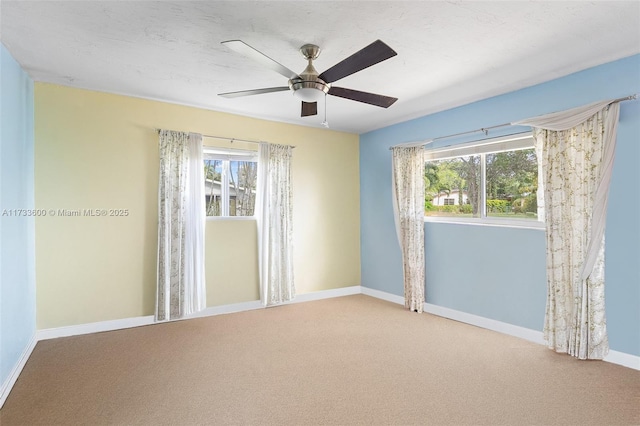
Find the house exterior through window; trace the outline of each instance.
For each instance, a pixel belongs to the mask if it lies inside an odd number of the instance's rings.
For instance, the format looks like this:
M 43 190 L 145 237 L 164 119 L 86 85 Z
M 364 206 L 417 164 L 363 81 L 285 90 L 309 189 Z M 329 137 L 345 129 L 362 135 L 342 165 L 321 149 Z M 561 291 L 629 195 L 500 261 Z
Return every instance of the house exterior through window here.
M 203 153 L 204 161 L 205 199 L 206 213 L 208 217 L 254 216 L 257 179 L 257 152 L 251 151 L 211 148 L 205 148 Z
M 449 217 L 473 221 L 489 219 L 529 221 L 536 221 L 538 217 L 537 192 L 539 188 L 539 165 L 535 154 L 533 137 L 530 132 L 476 142 L 425 150 L 425 218 Z

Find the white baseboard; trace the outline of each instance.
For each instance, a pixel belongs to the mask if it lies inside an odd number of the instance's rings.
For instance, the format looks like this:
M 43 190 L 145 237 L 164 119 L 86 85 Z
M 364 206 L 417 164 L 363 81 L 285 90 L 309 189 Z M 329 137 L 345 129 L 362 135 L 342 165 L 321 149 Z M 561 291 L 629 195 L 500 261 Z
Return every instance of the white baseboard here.
M 135 317 L 76 325 L 57 328 L 44 329 L 37 331 L 37 341 L 56 338 L 118 330 L 163 323 L 164 322 L 156 322 L 153 315 L 148 316 Z M 260 301 L 247 302 L 225 305 L 209 307 L 199 312 L 177 320 L 171 321 L 180 321 L 189 319 L 258 309 L 262 308 Z
M 436 305 L 424 303 L 424 311 L 428 313 L 487 329 L 516 337 L 540 344 L 545 344 L 542 332 L 514 325 L 491 319 Z
M 208 307 L 203 310 L 188 317 L 183 319 L 197 318 L 240 312 L 254 310 L 263 308 L 263 306 L 259 300 L 257 301 L 253 301 L 231 304 L 209 307 Z
M 25 348 L 17 362 L 14 366 L 7 378 L 2 384 L 0 388 L 0 407 L 1 409 L 15 383 L 27 362 L 38 341 L 36 333 L 34 334 Z
M 86 334 L 124 329 L 155 324 L 154 316 L 143 316 L 83 324 L 63 327 L 44 329 L 37 331 L 36 336 L 36 341 Z M 181 319 L 182 320 L 253 310 L 264 308 L 259 300 L 218 306 L 208 307 L 202 311 Z M 295 299 L 287 303 L 297 303 L 356 294 L 361 294 L 361 286 L 352 286 L 348 287 L 312 292 L 298 295 Z
M 391 302 L 397 304 L 404 305 L 405 301 L 403 296 L 399 296 L 378 290 L 377 290 L 362 286 L 362 294 L 364 294 L 373 297 Z
M 610 350 L 608 355 L 604 359 L 604 361 L 624 366 L 633 369 L 640 370 L 640 357 L 621 352 Z
M 69 326 L 45 329 L 40 330 L 36 333 L 38 341 L 56 338 L 87 334 L 101 332 L 118 330 L 154 324 L 154 316 L 145 316 L 141 317 L 137 317 L 120 319 Z
M 275 305 L 266 306 L 266 308 L 271 308 L 279 306 L 301 303 L 331 298 L 360 294 L 361 294 L 361 286 L 349 286 L 351 287 L 346 287 L 312 292 L 296 295 L 294 299 L 292 300 Z
M 505 334 L 520 338 L 536 343 L 544 345 L 545 343 L 542 332 L 475 315 L 436 305 L 424 303 L 424 311 L 436 315 Z M 624 366 L 633 369 L 640 370 L 640 357 L 633 355 L 612 350 L 609 353 L 604 359 L 604 361 Z M 404 305 L 404 297 L 369 288 L 362 286 L 362 294 L 367 295 L 395 303 Z
M 290 303 L 298 303 L 318 300 L 345 296 L 359 294 L 361 294 L 361 286 L 352 286 L 346 287 L 318 291 L 296 295 L 295 299 Z

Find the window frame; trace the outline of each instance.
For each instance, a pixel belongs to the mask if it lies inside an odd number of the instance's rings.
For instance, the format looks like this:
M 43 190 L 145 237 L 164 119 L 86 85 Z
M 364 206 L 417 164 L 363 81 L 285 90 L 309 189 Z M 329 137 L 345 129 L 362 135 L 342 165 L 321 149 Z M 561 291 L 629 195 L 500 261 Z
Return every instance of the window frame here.
M 214 147 L 208 146 L 204 146 L 202 151 L 203 157 L 203 162 L 209 160 L 216 160 L 222 162 L 221 182 L 221 216 L 206 216 L 206 220 L 256 220 L 255 207 L 254 205 L 254 214 L 250 216 L 243 216 L 229 215 L 230 204 L 229 183 L 230 165 L 231 161 L 235 161 L 254 162 L 258 164 L 259 155 L 258 151 Z
M 519 219 L 499 218 L 487 216 L 486 174 L 487 170 L 486 155 L 495 153 L 528 149 L 535 149 L 533 132 L 529 131 L 510 135 L 436 148 L 425 148 L 424 159 L 425 164 L 430 161 L 442 160 L 474 155 L 480 156 L 480 217 L 468 217 L 424 216 L 424 222 L 473 225 L 480 226 L 491 226 L 543 230 L 545 230 L 545 222 L 539 220 L 541 207 L 538 205 L 538 219 L 534 220 L 528 219 Z M 539 160 L 538 162 L 538 176 L 542 172 Z M 539 185 L 538 190 L 545 190 Z

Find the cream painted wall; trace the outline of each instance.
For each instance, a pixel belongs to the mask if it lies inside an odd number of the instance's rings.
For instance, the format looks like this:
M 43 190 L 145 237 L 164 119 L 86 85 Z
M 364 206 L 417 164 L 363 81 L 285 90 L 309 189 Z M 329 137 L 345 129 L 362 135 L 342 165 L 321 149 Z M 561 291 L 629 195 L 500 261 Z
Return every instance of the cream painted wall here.
M 255 220 L 237 220 L 211 219 L 207 221 L 205 247 L 207 260 L 205 270 L 207 285 L 207 305 L 212 306 L 259 300 L 260 296 L 258 278 L 258 257 L 256 224 Z
M 292 170 L 294 190 L 294 270 L 298 294 L 360 284 L 359 163 L 358 135 L 261 120 L 177 105 L 40 83 L 35 84 L 35 200 L 37 209 L 55 210 L 56 216 L 49 215 L 36 219 L 37 328 L 42 329 L 154 314 L 155 297 L 157 228 L 158 154 L 156 127 L 295 145 Z M 208 306 L 258 300 L 256 229 L 254 220 L 208 220 L 206 232 Z M 129 209 L 126 217 L 60 216 L 60 209 Z M 220 144 L 206 138 L 205 144 Z

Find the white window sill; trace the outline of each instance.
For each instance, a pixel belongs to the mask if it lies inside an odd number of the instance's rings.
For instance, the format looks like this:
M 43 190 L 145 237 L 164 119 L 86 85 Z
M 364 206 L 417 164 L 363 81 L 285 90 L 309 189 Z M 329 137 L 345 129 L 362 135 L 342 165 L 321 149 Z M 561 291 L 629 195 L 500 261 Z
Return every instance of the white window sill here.
M 458 217 L 430 216 L 424 216 L 424 223 L 439 223 L 456 224 L 478 226 L 483 226 L 502 227 L 526 229 L 545 230 L 545 223 L 536 220 L 532 220 L 492 218 L 470 218 L 466 217 L 462 218 Z
M 207 216 L 206 220 L 209 221 L 255 221 L 257 217 L 253 216 L 224 216 L 226 217 L 220 216 Z

